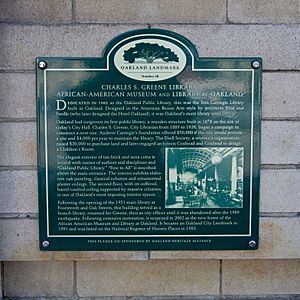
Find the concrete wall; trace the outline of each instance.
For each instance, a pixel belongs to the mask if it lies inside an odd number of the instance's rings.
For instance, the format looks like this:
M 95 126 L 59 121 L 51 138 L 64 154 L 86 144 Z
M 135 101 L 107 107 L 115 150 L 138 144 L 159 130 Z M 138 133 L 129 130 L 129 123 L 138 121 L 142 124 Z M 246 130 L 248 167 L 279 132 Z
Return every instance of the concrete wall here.
M 5 297 L 78 297 L 129 296 L 180 296 L 206 295 L 204 299 L 214 299 L 222 296 L 273 295 L 286 295 L 289 299 L 300 293 L 300 199 L 300 171 L 299 167 L 300 147 L 300 101 L 299 97 L 300 75 L 299 40 L 300 4 L 298 0 L 130 0 L 0 0 L 0 7 L 0 179 L 0 252 L 1 270 L 0 283 Z M 195 44 L 201 56 L 260 56 L 264 59 L 261 182 L 260 247 L 258 251 L 188 251 L 84 252 L 40 252 L 38 248 L 38 224 L 36 158 L 35 89 L 34 61 L 36 56 L 99 56 L 108 41 L 122 32 L 148 26 L 172 30 L 184 35 Z

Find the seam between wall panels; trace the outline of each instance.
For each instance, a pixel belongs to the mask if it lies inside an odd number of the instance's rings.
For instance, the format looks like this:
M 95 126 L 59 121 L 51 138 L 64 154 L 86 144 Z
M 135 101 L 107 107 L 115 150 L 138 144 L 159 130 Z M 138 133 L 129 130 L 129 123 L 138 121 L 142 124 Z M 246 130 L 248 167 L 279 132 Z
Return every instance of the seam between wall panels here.
M 222 259 L 220 259 L 219 264 L 220 264 L 219 267 L 219 277 L 220 275 L 219 282 L 219 293 L 222 298 L 223 292 L 223 266 L 222 261 L 223 263 Z
M 73 264 L 73 295 L 75 298 L 79 298 L 78 292 L 77 289 L 77 261 L 74 261 Z
M 71 7 L 72 21 L 71 19 L 72 24 L 76 24 L 76 0 L 72 0 L 71 5 L 73 6 Z
M 0 288 L 0 300 L 2 296 L 3 298 L 4 296 L 4 262 L 2 262 L 4 261 L 0 262 L 0 278 L 1 276 L 0 281 L 1 283 Z
M 72 17 L 70 21 L 66 21 L 49 23 L 39 22 L 40 21 L 35 22 L 23 21 L 25 22 L 4 21 L 0 21 L 0 25 L 5 25 L 28 26 L 42 26 L 49 27 L 72 26 L 87 26 L 91 25 L 106 26 L 124 26 L 129 25 L 133 26 L 136 25 L 140 25 L 144 26 L 148 24 L 151 26 L 166 25 L 182 25 L 203 26 L 207 25 L 208 26 L 212 25 L 231 26 L 247 26 L 252 25 L 267 26 L 288 26 L 292 25 L 295 26 L 300 24 L 300 22 L 289 22 L 291 23 L 283 22 L 278 23 L 266 22 L 247 22 L 243 23 L 239 22 L 232 22 L 225 20 L 225 22 L 153 22 L 149 23 L 145 22 L 116 22 L 112 23 L 106 22 L 95 22 L 73 21 Z M 75 17 L 76 20 L 76 14 Z

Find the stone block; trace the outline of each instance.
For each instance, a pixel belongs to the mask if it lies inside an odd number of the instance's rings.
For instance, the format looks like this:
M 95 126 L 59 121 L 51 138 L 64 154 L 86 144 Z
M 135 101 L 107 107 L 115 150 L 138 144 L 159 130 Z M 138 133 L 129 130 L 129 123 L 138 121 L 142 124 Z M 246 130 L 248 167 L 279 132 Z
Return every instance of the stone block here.
M 262 94 L 262 116 L 265 118 L 300 118 L 300 98 L 298 88 L 300 85 L 300 74 L 295 72 L 286 72 L 284 73 L 264 73 L 263 77 Z
M 200 57 L 223 57 L 262 56 L 264 63 L 264 68 L 269 70 L 286 69 L 300 69 L 300 57 L 298 53 L 298 49 L 295 45 L 295 41 L 300 38 L 300 27 L 295 25 L 251 25 L 247 26 L 225 25 L 201 25 L 197 26 L 189 25 L 184 26 L 160 24 L 156 27 L 172 30 L 189 38 L 198 50 Z M 118 25 L 112 26 L 100 25 L 48 26 L 24 26 L 4 25 L 0 33 L 1 44 L 0 69 L 17 70 L 21 69 L 28 70 L 34 70 L 34 58 L 38 56 L 85 57 L 100 57 L 103 49 L 110 40 L 119 34 L 129 30 L 138 29 L 140 25 Z
M 0 124 L 0 165 L 4 166 L 17 165 L 36 165 L 36 130 L 35 123 L 30 122 L 26 123 L 9 123 L 4 122 Z
M 229 0 L 228 5 L 228 18 L 230 22 L 235 23 L 290 23 L 300 23 L 300 8 L 298 0 L 273 0 L 269 1 L 243 0 L 235 1 L 237 0 Z
M 225 23 L 226 19 L 226 0 L 203 0 L 200 2 L 196 0 L 177 1 L 167 0 L 162 1 L 158 0 L 146 1 L 148 0 L 127 0 L 123 1 L 113 0 L 109 1 L 103 0 L 76 0 L 76 21 L 86 23 L 160 23 Z
M 5 297 L 40 297 L 44 296 L 53 297 L 71 297 L 73 294 L 73 262 L 57 262 L 54 261 L 50 262 L 6 262 L 4 266 L 4 291 Z
M 242 251 L 238 250 L 228 251 L 221 251 L 217 250 L 213 251 L 150 251 L 150 259 L 263 259 L 300 259 L 300 233 L 299 235 L 300 218 L 264 218 L 266 217 L 260 219 L 260 226 L 259 249 L 251 251 Z
M 172 295 L 176 296 L 185 295 L 218 294 L 219 290 L 219 261 L 214 260 L 200 261 L 168 261 L 121 262 L 77 262 L 77 281 L 78 293 L 80 297 L 95 296 L 119 296 L 123 295 L 130 296 L 137 296 L 141 295 L 146 296 L 157 295 L 155 296 Z
M 33 170 L 10 170 L 4 171 L 0 171 L 0 213 L 38 213 L 37 184 L 37 171 Z
M 64 260 L 148 260 L 148 251 L 49 251 L 40 251 L 39 248 L 38 219 L 0 219 L 0 261 L 42 261 L 55 260 L 59 261 Z
M 300 169 L 262 169 L 261 172 L 260 197 L 260 212 L 272 212 L 276 213 L 281 212 L 300 212 L 300 203 L 299 199 L 300 191 Z
M 300 294 L 300 286 L 299 282 L 300 276 L 300 260 L 280 260 L 274 261 L 266 260 L 262 261 L 252 260 L 253 261 L 245 260 L 244 261 L 238 260 L 233 262 L 225 260 L 223 263 L 222 273 L 223 283 L 223 295 L 237 295 L 241 294 L 246 295 L 287 294 Z
M 262 122 L 261 141 L 261 162 L 264 164 L 299 164 L 300 160 L 300 141 L 299 136 L 300 126 L 300 122 L 280 121 L 268 121 Z
M 140 28 L 140 26 L 105 26 L 84 25 L 66 26 L 27 26 L 3 25 L 0 32 L 1 48 L 0 65 L 0 69 L 27 70 L 35 70 L 35 58 L 39 56 L 76 57 L 100 57 L 105 46 L 111 39 L 125 31 Z
M 190 39 L 197 49 L 200 57 L 262 57 L 264 70 L 293 69 L 291 70 L 300 69 L 300 58 L 296 41 L 300 39 L 300 27 L 296 25 L 247 25 L 243 26 L 229 25 L 202 25 L 197 26 L 189 25 L 182 26 L 178 25 L 173 25 L 159 24 L 157 27 L 174 31 L 185 36 L 186 38 Z
M 72 18 L 72 0 L 41 0 L 37 1 L 33 0 L 1 0 L 0 15 L 0 21 L 4 22 L 21 23 L 40 23 L 44 24 L 61 23 L 67 23 L 71 22 Z
M 0 73 L 0 118 L 36 118 L 35 89 L 36 91 L 35 82 L 35 75 L 30 73 Z

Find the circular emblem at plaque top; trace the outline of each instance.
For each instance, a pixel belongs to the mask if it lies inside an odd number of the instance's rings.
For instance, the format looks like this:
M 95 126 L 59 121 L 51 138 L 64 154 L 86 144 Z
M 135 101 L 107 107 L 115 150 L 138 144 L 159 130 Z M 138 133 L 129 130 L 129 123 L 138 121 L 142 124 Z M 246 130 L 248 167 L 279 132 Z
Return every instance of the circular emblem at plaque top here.
M 184 70 L 187 61 L 186 56 L 183 50 L 175 44 L 171 42 L 157 38 L 144 38 L 129 42 L 118 49 L 114 57 L 114 63 L 117 69 L 124 75 L 135 80 L 146 81 L 158 81 L 172 78 Z

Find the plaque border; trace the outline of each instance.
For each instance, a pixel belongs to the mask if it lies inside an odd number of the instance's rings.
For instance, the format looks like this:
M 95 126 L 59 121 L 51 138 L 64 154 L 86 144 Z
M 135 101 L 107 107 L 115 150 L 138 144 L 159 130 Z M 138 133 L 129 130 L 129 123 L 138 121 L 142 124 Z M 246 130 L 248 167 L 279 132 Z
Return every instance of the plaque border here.
M 258 248 L 259 238 L 259 198 L 261 127 L 262 81 L 262 59 L 258 57 L 199 57 L 197 50 L 193 44 L 184 36 L 168 30 L 154 28 L 152 29 L 140 29 L 126 32 L 112 39 L 104 48 L 102 57 L 40 57 L 36 58 L 37 66 L 36 70 L 37 88 L 37 162 L 39 202 L 39 225 L 40 249 L 44 251 L 103 251 L 112 250 L 117 251 L 138 250 L 254 250 Z M 48 171 L 46 173 L 47 181 L 45 175 L 45 163 L 48 169 L 48 159 L 45 161 L 48 140 L 47 99 L 47 72 L 76 71 L 86 72 L 91 71 L 109 71 L 112 63 L 111 55 L 117 46 L 131 39 L 138 39 L 138 37 L 161 37 L 165 40 L 172 40 L 185 49 L 191 72 L 204 71 L 215 71 L 252 72 L 248 82 L 252 84 L 248 90 L 251 94 L 251 127 L 251 137 L 251 146 L 248 165 L 249 169 L 249 225 L 247 234 L 234 234 L 180 235 L 176 234 L 154 235 L 119 235 L 52 235 L 48 233 L 51 221 L 49 217 L 49 207 L 45 200 L 49 201 Z M 133 238 L 139 240 L 144 237 L 153 238 L 157 237 L 160 241 L 155 244 L 140 243 L 134 244 L 130 243 L 104 244 L 88 244 L 86 238 L 102 238 L 104 242 L 108 239 Z M 233 67 L 235 62 L 241 62 L 242 68 L 215 68 L 215 63 L 223 64 L 227 59 Z M 200 240 L 188 245 L 181 241 L 187 239 L 200 238 L 198 237 L 212 238 L 211 243 Z M 40 69 L 37 64 L 43 60 L 52 64 L 53 68 Z M 79 63 L 87 63 L 90 68 L 72 68 L 74 62 Z M 164 243 L 163 238 L 170 239 L 179 237 L 175 244 Z M 214 68 L 196 68 L 199 63 L 204 63 Z M 258 67 L 254 66 L 253 61 L 258 62 Z M 95 64 L 96 68 L 91 68 L 91 63 Z M 86 244 L 81 244 L 81 240 L 85 240 Z M 254 240 L 255 246 L 249 244 Z M 48 243 L 45 247 L 44 242 Z
M 206 234 L 186 234 L 182 235 L 178 234 L 147 235 L 143 234 L 144 235 L 117 235 L 71 235 L 51 235 L 49 227 L 50 223 L 49 219 L 49 198 L 48 175 L 48 143 L 47 104 L 47 71 L 89 71 L 99 72 L 100 71 L 106 71 L 106 69 L 51 69 L 51 68 L 44 70 L 44 106 L 45 110 L 44 114 L 45 136 L 45 157 L 46 171 L 45 169 L 46 177 L 45 175 L 46 181 L 45 183 L 46 187 L 46 224 L 47 232 L 46 236 L 52 238 L 66 237 L 67 238 L 77 238 L 84 237 L 82 238 L 95 237 L 103 238 L 120 237 L 135 237 L 139 238 L 144 237 L 208 237 L 250 237 L 252 234 L 252 211 L 253 191 L 252 193 L 253 185 L 253 149 L 254 111 L 254 69 L 195 69 L 193 65 L 192 72 L 198 72 L 202 71 L 211 72 L 225 71 L 230 72 L 251 72 L 251 132 L 250 167 L 250 178 L 249 197 L 250 201 L 249 206 L 249 219 L 248 234 Z

